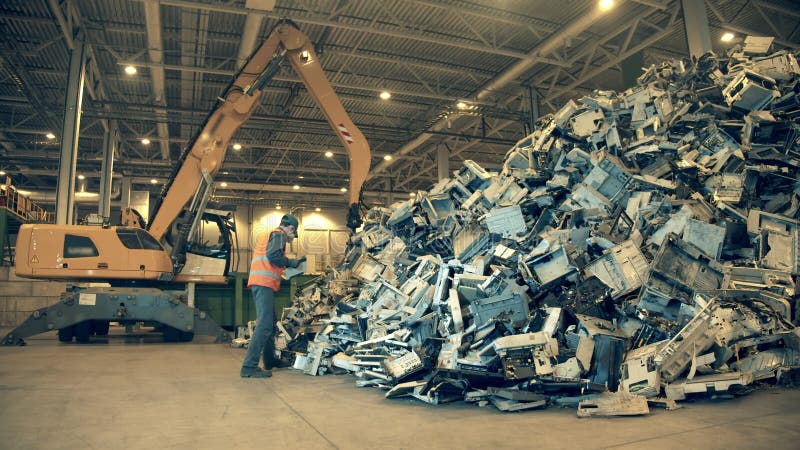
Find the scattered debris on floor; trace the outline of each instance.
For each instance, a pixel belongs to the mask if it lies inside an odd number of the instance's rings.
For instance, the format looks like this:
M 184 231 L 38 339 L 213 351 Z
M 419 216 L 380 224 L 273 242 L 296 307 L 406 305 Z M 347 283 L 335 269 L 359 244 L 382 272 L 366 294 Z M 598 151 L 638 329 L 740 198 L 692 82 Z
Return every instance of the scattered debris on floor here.
M 232 339 L 230 343 L 231 347 L 242 348 L 247 348 L 254 333 L 255 327 L 258 321 L 248 321 L 246 327 L 242 326 L 238 327 L 236 331 L 236 337 Z
M 763 38 L 750 38 L 723 58 L 708 53 L 695 62 L 671 61 L 647 68 L 635 87 L 621 93 L 599 91 L 570 103 L 539 121 L 535 131 L 508 151 L 500 171 L 491 173 L 470 160 L 450 178 L 402 203 L 370 210 L 342 265 L 306 286 L 283 313 L 276 345 L 286 356 L 296 355 L 295 367 L 312 376 L 343 370 L 356 375 L 356 385 L 386 389 L 386 397 L 412 397 L 431 404 L 465 401 L 513 412 L 563 404 L 577 408 L 579 417 L 648 414 L 648 400 L 671 409 L 693 395 L 733 395 L 757 380 L 778 379 L 800 367 L 796 280 L 800 264 L 800 124 L 800 70 L 795 53 L 763 53 Z

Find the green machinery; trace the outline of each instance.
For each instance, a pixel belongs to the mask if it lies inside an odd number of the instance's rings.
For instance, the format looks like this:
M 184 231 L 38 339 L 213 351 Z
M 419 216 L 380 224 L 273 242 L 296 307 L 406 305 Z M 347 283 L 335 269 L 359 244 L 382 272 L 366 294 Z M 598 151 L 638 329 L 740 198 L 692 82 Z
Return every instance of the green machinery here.
M 197 285 L 195 293 L 195 306 L 206 313 L 222 327 L 229 330 L 234 330 L 239 326 L 246 326 L 248 321 L 255 320 L 256 316 L 255 307 L 251 298 L 250 290 L 246 288 L 248 273 L 236 273 L 229 285 Z M 294 277 L 289 281 L 282 280 L 280 291 L 275 295 L 275 306 L 276 318 L 280 318 L 282 309 L 290 305 L 292 297 L 299 287 L 318 276 L 312 275 L 301 275 Z

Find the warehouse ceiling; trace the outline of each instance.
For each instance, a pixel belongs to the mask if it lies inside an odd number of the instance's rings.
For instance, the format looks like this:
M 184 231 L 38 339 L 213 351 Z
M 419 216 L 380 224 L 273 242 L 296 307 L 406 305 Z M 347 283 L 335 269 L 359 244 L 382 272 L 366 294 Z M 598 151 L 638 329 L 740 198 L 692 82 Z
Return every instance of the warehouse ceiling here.
M 468 158 L 488 168 L 498 167 L 508 149 L 527 134 L 536 117 L 556 110 L 567 100 L 600 89 L 623 90 L 643 67 L 667 59 L 688 56 L 680 0 L 618 0 L 611 10 L 600 13 L 596 0 L 413 1 L 339 0 L 204 0 L 2 0 L 0 6 L 0 166 L 22 190 L 55 192 L 71 52 L 77 39 L 85 39 L 88 58 L 81 119 L 77 173 L 86 176 L 86 190 L 98 191 L 103 145 L 110 120 L 117 120 L 121 141 L 114 165 L 115 175 L 132 177 L 135 189 L 157 192 L 169 177 L 179 157 L 239 65 L 283 17 L 293 20 L 314 42 L 325 71 L 344 106 L 368 140 L 373 151 L 372 168 L 364 189 L 368 205 L 406 199 L 412 191 L 429 188 L 437 179 L 437 156 L 447 153 L 451 171 Z M 348 155 L 292 69 L 286 63 L 265 92 L 253 118 L 233 137 L 242 149 L 230 149 L 217 179 L 217 198 L 234 203 L 282 204 L 292 207 L 344 207 L 347 195 L 338 190 L 347 185 Z M 720 53 L 747 34 L 775 36 L 775 48 L 800 49 L 800 8 L 795 0 L 705 0 L 714 50 Z M 738 35 L 731 44 L 719 41 L 726 30 Z M 138 69 L 132 76 L 123 71 L 129 64 Z M 385 90 L 392 95 L 387 101 L 378 96 Z

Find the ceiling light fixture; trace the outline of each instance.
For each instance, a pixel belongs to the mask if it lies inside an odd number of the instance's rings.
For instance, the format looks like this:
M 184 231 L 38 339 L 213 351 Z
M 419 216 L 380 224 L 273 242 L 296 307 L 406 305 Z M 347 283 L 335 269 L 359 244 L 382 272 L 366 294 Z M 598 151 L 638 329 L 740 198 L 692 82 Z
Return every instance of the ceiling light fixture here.
M 153 179 L 150 180 L 150 183 L 153 184 L 157 184 L 158 182 L 158 180 L 153 178 Z
M 386 155 L 384 155 L 383 159 L 387 161 L 389 161 L 393 159 L 393 156 L 388 154 Z
M 391 98 L 391 93 L 390 93 L 387 91 L 382 91 L 379 95 L 380 98 L 384 100 L 387 100 Z
M 84 180 L 85 178 L 85 176 L 81 174 L 80 174 L 76 177 L 80 180 Z
M 0 176 L 5 176 L 6 174 L 6 172 L 2 170 L 0 170 Z
M 598 5 L 601 11 L 607 11 L 613 8 L 614 6 L 614 0 L 598 0 Z
M 340 191 L 344 193 L 345 192 L 347 192 L 347 188 L 343 187 L 339 189 L 341 190 Z
M 55 139 L 55 134 L 51 132 L 49 132 L 44 136 L 49 140 Z
M 228 185 L 228 183 L 226 182 L 221 182 L 220 185 L 222 187 L 227 187 Z
M 465 109 L 467 108 L 467 104 L 465 102 L 461 101 L 459 101 L 456 105 L 457 108 L 460 109 Z
M 725 32 L 721 37 L 720 40 L 723 42 L 729 42 L 733 40 L 735 36 L 733 33 L 729 32 Z
M 300 186 L 298 185 L 294 185 L 293 188 L 295 190 L 299 190 L 300 188 Z
M 124 68 L 125 73 L 129 75 L 133 75 L 137 73 L 137 68 L 131 65 L 129 65 Z
M 416 193 L 415 192 L 411 192 L 410 194 L 409 192 L 409 196 L 413 198 L 416 197 Z
M 299 177 L 298 175 L 298 179 L 304 179 L 305 177 L 301 175 Z
M 327 151 L 324 153 L 325 157 L 330 158 L 333 156 L 333 152 L 329 151 Z
M 281 210 L 282 209 L 281 205 L 277 204 L 279 205 L 276 205 L 275 209 L 277 210 Z
M 142 144 L 145 145 L 149 145 L 151 143 L 150 139 L 146 138 L 143 138 L 141 141 Z
M 236 143 L 231 147 L 235 150 L 240 150 L 242 149 L 242 145 L 238 143 Z
M 316 207 L 315 210 L 316 212 L 320 212 L 321 210 L 321 208 L 320 207 Z

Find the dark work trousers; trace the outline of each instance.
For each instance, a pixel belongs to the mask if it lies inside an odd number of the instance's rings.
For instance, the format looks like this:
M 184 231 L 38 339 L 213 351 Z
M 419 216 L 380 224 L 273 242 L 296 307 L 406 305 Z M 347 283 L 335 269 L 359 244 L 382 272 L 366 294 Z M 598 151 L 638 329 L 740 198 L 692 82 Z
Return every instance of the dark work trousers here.
M 274 299 L 275 291 L 268 287 L 260 286 L 252 286 L 252 296 L 255 304 L 257 317 L 256 316 L 257 323 L 243 362 L 243 368 L 256 368 L 263 354 L 264 364 L 266 369 L 271 369 L 273 364 L 274 354 Z

